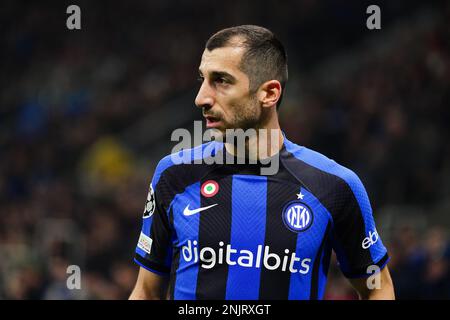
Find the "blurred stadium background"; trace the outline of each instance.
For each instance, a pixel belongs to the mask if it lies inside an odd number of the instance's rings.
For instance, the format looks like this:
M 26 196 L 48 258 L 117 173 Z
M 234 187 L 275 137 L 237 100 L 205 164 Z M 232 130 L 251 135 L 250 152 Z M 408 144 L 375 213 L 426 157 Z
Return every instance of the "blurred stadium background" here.
M 290 78 L 280 114 L 282 126 L 291 140 L 319 151 L 356 171 L 368 190 L 378 228 L 392 258 L 390 265 L 398 299 L 449 299 L 450 161 L 449 125 L 450 117 L 450 6 L 448 1 L 378 1 L 374 2 L 325 0 L 267 1 L 161 1 L 107 2 L 82 1 L 49 3 L 41 2 L 3 1 L 0 16 L 1 58 L 0 131 L 0 299 L 126 299 L 134 285 L 138 268 L 132 261 L 150 178 L 157 161 L 171 150 L 170 134 L 176 127 L 192 128 L 192 121 L 202 117 L 193 102 L 197 88 L 197 69 L 204 43 L 212 33 L 224 27 L 242 24 L 260 24 L 273 30 L 286 45 L 289 58 Z M 355 295 L 333 260 L 326 299 L 356 299 Z M 82 30 L 69 32 L 66 27 L 66 7 L 71 4 L 80 5 L 82 14 Z M 368 4 L 379 4 L 382 15 L 382 30 L 370 31 L 365 27 Z M 82 269 L 82 290 L 67 290 L 66 285 L 66 267 L 75 264 Z

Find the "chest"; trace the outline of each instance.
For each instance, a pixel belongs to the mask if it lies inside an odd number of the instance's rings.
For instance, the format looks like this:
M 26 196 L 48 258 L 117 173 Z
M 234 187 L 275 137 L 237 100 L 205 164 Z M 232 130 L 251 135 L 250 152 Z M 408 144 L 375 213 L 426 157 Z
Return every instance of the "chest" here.
M 247 175 L 231 175 L 223 177 L 210 176 L 187 187 L 183 192 L 176 195 L 171 206 L 171 219 L 175 233 L 174 246 L 180 248 L 188 246 L 201 248 L 211 248 L 211 252 L 219 252 L 231 249 L 231 253 L 243 251 L 257 253 L 266 249 L 282 256 L 294 252 L 310 256 L 316 253 L 325 235 L 325 231 L 330 220 L 330 215 L 321 203 L 320 199 L 310 192 L 300 182 L 281 179 L 277 177 L 270 177 Z

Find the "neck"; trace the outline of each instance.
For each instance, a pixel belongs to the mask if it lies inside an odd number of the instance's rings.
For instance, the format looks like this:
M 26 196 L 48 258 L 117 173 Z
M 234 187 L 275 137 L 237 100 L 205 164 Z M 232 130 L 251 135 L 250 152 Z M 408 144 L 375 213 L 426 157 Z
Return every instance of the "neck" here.
M 228 152 L 234 156 L 243 157 L 253 160 L 263 160 L 273 156 L 281 150 L 284 142 L 284 138 L 277 119 L 276 119 L 257 129 L 252 129 L 245 132 L 245 156 L 242 155 L 243 147 L 239 144 L 239 140 L 244 140 L 237 138 L 237 143 L 229 143 L 225 142 L 225 147 Z

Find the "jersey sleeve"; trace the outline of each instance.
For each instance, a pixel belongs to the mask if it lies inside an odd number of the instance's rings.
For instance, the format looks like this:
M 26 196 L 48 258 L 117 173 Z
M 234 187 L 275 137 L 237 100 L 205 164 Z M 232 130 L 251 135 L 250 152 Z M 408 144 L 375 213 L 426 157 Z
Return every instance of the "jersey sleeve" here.
M 376 228 L 371 206 L 367 193 L 361 181 L 356 174 L 349 170 L 345 177 L 345 182 L 337 189 L 337 211 L 333 216 L 333 221 L 332 244 L 338 260 L 339 265 L 344 275 L 349 278 L 358 278 L 367 277 L 382 269 L 387 263 L 389 259 L 387 251 Z
M 159 173 L 160 169 L 160 165 L 158 165 L 150 185 L 142 218 L 142 226 L 135 252 L 134 261 L 142 267 L 152 272 L 162 275 L 166 275 L 170 273 L 172 254 L 172 229 L 169 219 L 167 200 L 168 187 L 164 176 Z

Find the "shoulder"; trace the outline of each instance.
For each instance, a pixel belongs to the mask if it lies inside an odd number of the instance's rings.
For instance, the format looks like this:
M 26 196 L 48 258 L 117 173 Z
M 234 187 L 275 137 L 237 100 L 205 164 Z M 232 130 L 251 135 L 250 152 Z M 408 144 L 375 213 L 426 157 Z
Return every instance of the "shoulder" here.
M 286 139 L 285 146 L 287 151 L 292 155 L 295 160 L 294 161 L 300 162 L 303 170 L 308 172 L 311 181 L 321 181 L 322 187 L 332 188 L 335 191 L 352 192 L 355 196 L 363 191 L 365 192 L 361 181 L 355 172 L 318 152 L 303 146 L 298 145 Z

